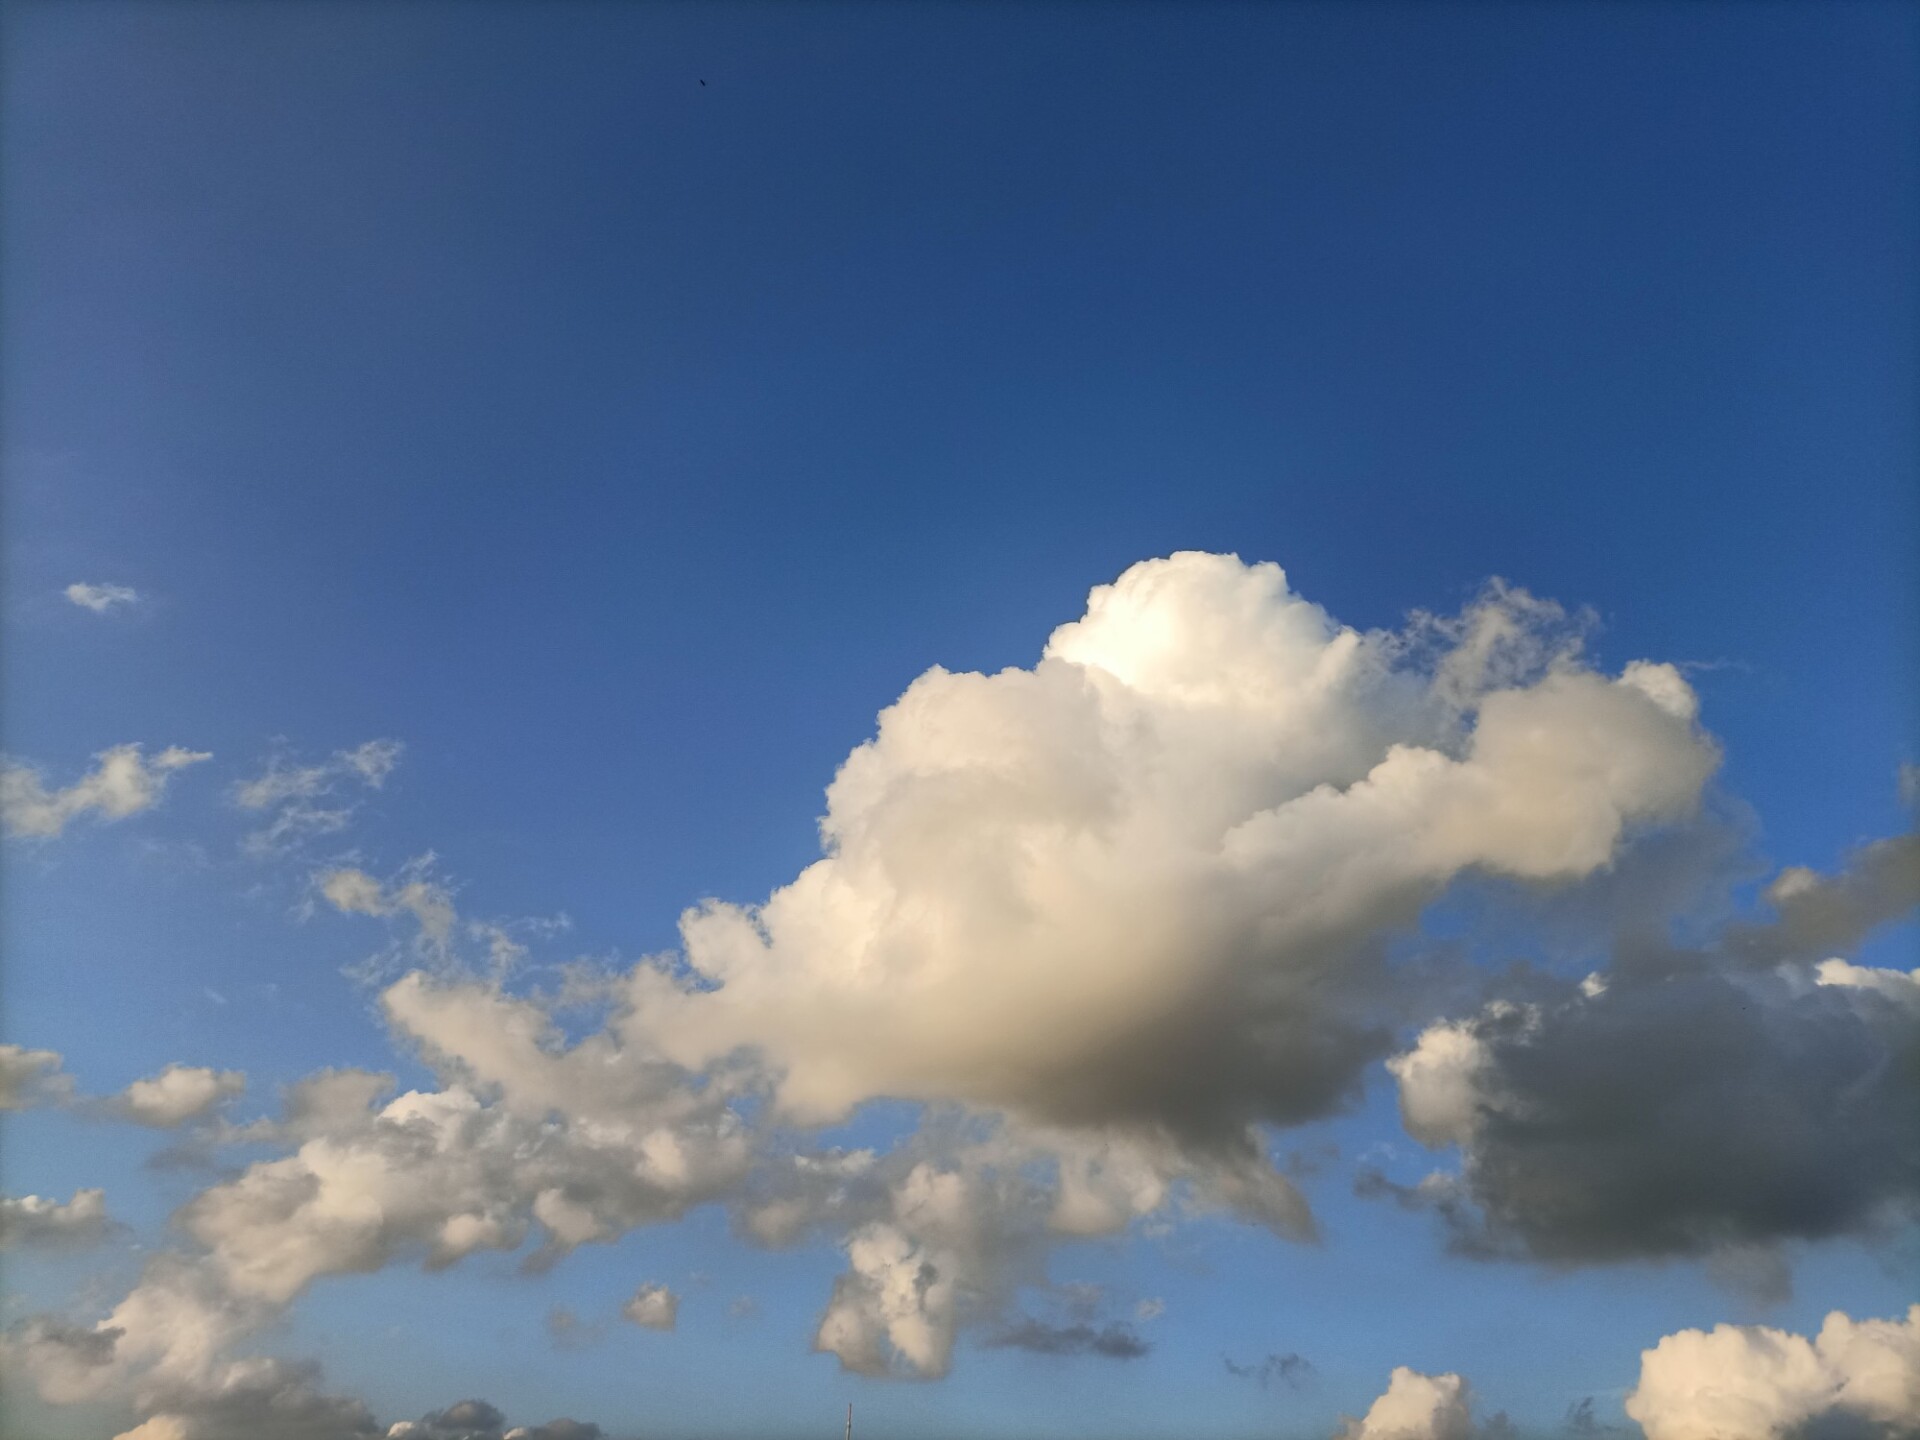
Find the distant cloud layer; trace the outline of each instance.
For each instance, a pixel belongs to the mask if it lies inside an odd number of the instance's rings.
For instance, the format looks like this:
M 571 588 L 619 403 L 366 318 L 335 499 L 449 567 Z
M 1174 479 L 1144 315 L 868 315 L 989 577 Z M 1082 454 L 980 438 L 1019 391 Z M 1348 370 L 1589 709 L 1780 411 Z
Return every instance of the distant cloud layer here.
M 1333 1110 L 1386 1043 L 1370 1004 L 1386 984 L 1379 947 L 1458 875 L 1474 869 L 1541 882 L 1576 880 L 1606 863 L 1631 827 L 1687 816 L 1719 757 L 1695 724 L 1692 692 L 1672 668 L 1640 663 L 1611 679 L 1582 666 L 1558 611 L 1515 591 L 1493 590 L 1461 619 L 1408 636 L 1361 635 L 1289 591 L 1279 567 L 1191 553 L 1141 564 L 1091 594 L 1085 617 L 1056 631 L 1036 668 L 983 675 L 930 670 L 880 716 L 878 736 L 852 752 L 828 791 L 824 857 L 756 908 L 714 902 L 683 917 L 685 958 L 705 983 L 686 988 L 648 971 L 636 976 L 632 1030 L 668 1057 L 695 1068 L 749 1046 L 774 1070 L 781 1109 L 797 1121 L 830 1121 L 874 1096 L 963 1101 L 1054 1124 L 1152 1126 L 1204 1151 L 1244 1145 L 1251 1122 L 1295 1123 Z

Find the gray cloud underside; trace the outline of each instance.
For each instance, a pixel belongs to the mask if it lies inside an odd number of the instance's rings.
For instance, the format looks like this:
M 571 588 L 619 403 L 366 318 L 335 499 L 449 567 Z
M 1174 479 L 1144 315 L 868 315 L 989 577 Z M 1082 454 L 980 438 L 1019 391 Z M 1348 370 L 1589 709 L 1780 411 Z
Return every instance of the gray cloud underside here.
M 1730 925 L 1716 947 L 1683 950 L 1640 941 L 1614 970 L 1583 989 L 1494 1003 L 1467 1021 L 1431 1026 L 1410 1056 L 1394 1061 L 1410 1128 L 1434 1144 L 1462 1143 L 1464 1163 L 1457 1184 L 1436 1177 L 1412 1189 L 1363 1173 L 1360 1189 L 1439 1211 L 1458 1250 L 1577 1263 L 1692 1255 L 1750 1258 L 1776 1242 L 1871 1234 L 1920 1215 L 1920 974 L 1807 959 L 1910 912 L 1920 894 L 1916 839 L 1908 834 L 1866 847 L 1832 878 L 1792 870 L 1769 889 L 1778 919 Z

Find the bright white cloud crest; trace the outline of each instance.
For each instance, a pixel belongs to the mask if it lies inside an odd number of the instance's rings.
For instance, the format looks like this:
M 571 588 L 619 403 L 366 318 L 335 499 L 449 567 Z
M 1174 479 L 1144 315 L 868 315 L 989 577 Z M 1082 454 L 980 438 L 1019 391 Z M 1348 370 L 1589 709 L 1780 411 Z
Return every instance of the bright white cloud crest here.
M 1334 1440 L 1470 1440 L 1474 1433 L 1468 1384 L 1457 1374 L 1427 1375 L 1403 1366 L 1393 1370 L 1388 1389 L 1373 1403 L 1364 1417 L 1349 1421 Z
M 1639 1383 L 1626 1400 L 1626 1412 L 1644 1428 L 1648 1440 L 1788 1440 L 1823 1424 L 1821 1433 L 1866 1439 L 1920 1435 L 1920 1304 L 1903 1319 L 1858 1320 L 1834 1311 L 1812 1339 L 1768 1327 L 1719 1325 L 1709 1332 L 1683 1329 L 1643 1353 Z
M 1256 1119 L 1295 1120 L 1328 1109 L 1378 1043 L 1354 1010 L 1375 982 L 1368 951 L 1462 872 L 1477 869 L 1544 881 L 1577 879 L 1607 862 L 1628 827 L 1687 815 L 1716 763 L 1716 749 L 1695 727 L 1686 683 L 1669 667 L 1638 665 L 1616 681 L 1587 670 L 1535 625 L 1539 604 L 1495 591 L 1459 630 L 1471 639 L 1499 618 L 1505 657 L 1530 639 L 1526 684 L 1486 693 L 1467 682 L 1490 666 L 1416 668 L 1403 637 L 1358 634 L 1288 591 L 1279 567 L 1193 552 L 1142 564 L 1092 594 L 1085 617 L 1056 631 L 1037 667 L 988 675 L 928 671 L 880 717 L 879 734 L 851 755 L 828 791 L 824 857 L 756 909 L 714 901 L 683 918 L 686 958 L 709 984 L 692 990 L 647 973 L 636 980 L 634 1029 L 669 1057 L 695 1067 L 749 1047 L 779 1070 L 781 1105 L 799 1120 L 831 1120 L 870 1096 L 952 1099 L 1071 1122 L 1146 1122 L 1220 1136 Z

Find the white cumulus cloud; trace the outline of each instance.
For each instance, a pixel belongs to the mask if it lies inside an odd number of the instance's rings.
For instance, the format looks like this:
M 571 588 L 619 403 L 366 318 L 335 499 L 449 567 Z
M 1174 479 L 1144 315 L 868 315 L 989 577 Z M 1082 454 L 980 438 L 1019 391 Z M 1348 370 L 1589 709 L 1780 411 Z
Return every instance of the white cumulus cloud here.
M 665 1284 L 647 1283 L 641 1285 L 623 1306 L 621 1313 L 629 1321 L 643 1328 L 657 1330 L 674 1330 L 677 1320 L 678 1298 Z
M 245 1078 L 243 1073 L 172 1063 L 157 1075 L 135 1081 L 107 1104 L 111 1113 L 139 1124 L 162 1128 L 177 1126 L 206 1115 L 224 1101 L 245 1092 Z
M 1382 1045 L 1367 1005 L 1383 986 L 1378 947 L 1460 874 L 1475 870 L 1547 882 L 1580 878 L 1606 864 L 1631 829 L 1688 815 L 1718 760 L 1676 671 L 1642 664 L 1613 680 L 1556 651 L 1497 668 L 1505 688 L 1479 692 L 1457 671 L 1413 664 L 1404 637 L 1358 634 L 1288 590 L 1279 567 L 1190 552 L 1138 565 L 1091 595 L 1083 618 L 1056 630 L 1037 666 L 985 675 L 929 670 L 880 716 L 878 735 L 851 753 L 828 791 L 823 857 L 757 907 L 710 902 L 682 918 L 685 957 L 701 981 L 689 987 L 649 971 L 635 981 L 635 1027 L 669 1057 L 695 1067 L 747 1047 L 777 1071 L 782 1112 L 805 1122 L 835 1119 L 871 1096 L 953 1100 L 1071 1124 L 1134 1122 L 1217 1139 L 1257 1120 L 1296 1122 L 1335 1107 Z M 1534 613 L 1505 590 L 1482 602 L 1523 633 Z
M 1348 1420 L 1334 1440 L 1471 1440 L 1476 1433 L 1471 1414 L 1470 1392 L 1466 1381 L 1457 1374 L 1427 1375 L 1403 1366 L 1392 1370 L 1388 1389 L 1376 1399 L 1363 1418 Z
M 1762 1326 L 1719 1325 L 1708 1331 L 1689 1329 L 1667 1336 L 1642 1354 L 1639 1382 L 1624 1404 L 1627 1412 L 1644 1430 L 1648 1440 L 1785 1440 L 1819 1434 L 1861 1440 L 1883 1440 L 1920 1435 L 1920 1304 L 1902 1319 L 1856 1320 L 1835 1310 L 1812 1338 Z

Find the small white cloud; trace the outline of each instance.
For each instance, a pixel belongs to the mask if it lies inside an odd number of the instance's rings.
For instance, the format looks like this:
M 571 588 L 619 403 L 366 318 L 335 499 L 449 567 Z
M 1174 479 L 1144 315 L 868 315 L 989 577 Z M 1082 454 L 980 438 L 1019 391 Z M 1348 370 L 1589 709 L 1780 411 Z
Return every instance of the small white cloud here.
M 245 1076 L 239 1072 L 173 1064 L 154 1077 L 135 1081 L 108 1104 L 113 1114 L 136 1123 L 161 1128 L 176 1126 L 205 1115 L 224 1100 L 245 1092 Z
M 366 742 L 352 750 L 339 752 L 335 757 L 336 763 L 355 774 L 364 783 L 373 788 L 380 788 L 397 763 L 403 749 L 402 742 L 389 739 L 379 739 Z
M 1335 1440 L 1469 1440 L 1474 1434 L 1467 1381 L 1457 1374 L 1427 1375 L 1402 1366 L 1394 1368 L 1387 1391 L 1375 1400 L 1364 1418 L 1347 1421 Z
M 344 867 L 318 873 L 315 879 L 322 896 L 339 911 L 377 917 L 409 914 L 419 926 L 416 948 L 443 958 L 450 952 L 457 915 L 449 890 L 429 875 L 435 857 L 428 853 L 408 863 L 394 880 L 385 884 L 358 868 Z
M 60 1249 L 89 1246 L 104 1238 L 114 1223 L 108 1217 L 102 1189 L 77 1189 L 71 1200 L 64 1203 L 34 1195 L 17 1198 L 0 1196 L 0 1249 L 17 1248 Z
M 131 606 L 139 601 L 138 592 L 131 587 L 118 584 L 92 584 L 77 582 L 66 587 L 63 593 L 70 602 L 98 614 L 104 614 L 118 606 Z
M 39 769 L 29 764 L 9 761 L 0 770 L 0 815 L 10 836 L 57 837 L 71 820 L 89 812 L 105 820 L 120 820 L 158 804 L 172 772 L 211 758 L 211 754 L 172 746 L 147 761 L 139 744 L 123 744 L 98 753 L 96 767 L 67 788 L 48 790 Z
M 678 1297 L 664 1284 L 649 1283 L 641 1285 L 623 1307 L 621 1313 L 626 1319 L 642 1328 L 665 1331 L 673 1331 L 677 1322 Z

